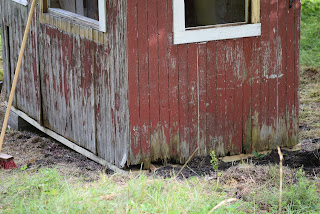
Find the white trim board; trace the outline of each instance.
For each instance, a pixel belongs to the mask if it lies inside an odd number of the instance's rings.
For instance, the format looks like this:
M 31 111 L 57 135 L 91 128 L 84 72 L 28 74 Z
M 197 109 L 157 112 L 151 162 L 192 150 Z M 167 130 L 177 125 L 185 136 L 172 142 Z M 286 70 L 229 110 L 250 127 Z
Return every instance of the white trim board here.
M 54 139 L 68 147 L 77 152 L 98 163 L 120 174 L 128 174 L 127 172 L 108 162 L 85 149 L 81 147 L 52 131 L 42 126 L 36 121 L 23 112 L 13 107 L 11 107 L 11 111 L 18 115 L 19 116 L 33 126 L 44 133 L 48 135 Z M 6 104 L 7 106 L 7 101 Z
M 261 34 L 261 23 L 253 24 L 243 24 L 227 26 L 214 26 L 210 28 L 203 28 L 185 29 L 185 7 L 184 0 L 173 0 L 173 24 L 174 40 L 174 44 L 181 44 L 201 42 L 211 41 L 215 40 L 234 39 L 238 38 L 260 36 Z
M 191 30 L 187 30 L 180 32 L 174 32 L 174 44 L 183 44 L 188 43 L 201 42 L 217 40 L 232 39 L 248 37 L 260 36 L 261 34 L 261 25 L 262 24 L 259 23 L 255 24 L 249 24 L 239 25 L 224 27 L 211 28 L 203 29 Z
M 12 0 L 12 1 L 22 5 L 25 6 L 29 5 L 28 4 L 28 1 L 26 0 Z

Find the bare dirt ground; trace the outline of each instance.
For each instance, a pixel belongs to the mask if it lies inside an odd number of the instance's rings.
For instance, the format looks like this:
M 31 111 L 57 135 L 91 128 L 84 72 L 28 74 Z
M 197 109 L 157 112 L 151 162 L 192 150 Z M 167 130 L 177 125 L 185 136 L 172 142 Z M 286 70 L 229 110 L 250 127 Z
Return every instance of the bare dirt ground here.
M 35 172 L 42 168 L 51 167 L 57 168 L 62 175 L 67 175 L 76 178 L 82 177 L 86 181 L 90 182 L 98 179 L 101 173 L 105 172 L 104 167 L 73 151 L 52 139 L 39 132 L 17 131 L 9 130 L 6 135 L 2 153 L 3 152 L 14 156 L 18 169 L 8 170 L 6 173 L 14 172 L 18 170 Z M 320 177 L 320 139 L 319 132 L 320 134 L 319 118 L 315 112 L 312 116 L 310 111 L 320 110 L 320 104 L 316 89 L 319 83 L 313 81 L 318 74 L 319 76 L 319 71 L 304 71 L 301 83 L 301 104 L 300 113 L 301 117 L 300 131 L 302 150 L 294 152 L 284 151 L 284 166 L 288 166 L 288 172 L 290 175 L 292 169 L 303 168 L 308 177 Z M 261 158 L 251 158 L 245 162 L 258 167 L 246 168 L 247 176 L 242 175 L 240 177 L 241 172 L 245 174 L 239 163 L 244 163 L 240 161 L 231 163 L 225 163 L 220 161 L 218 170 L 223 171 L 224 176 L 239 175 L 239 178 L 245 176 L 244 180 L 254 177 L 257 179 L 258 174 L 263 174 L 265 169 L 262 167 L 280 163 L 277 151 L 273 151 L 268 155 Z M 204 158 L 194 158 L 183 170 L 178 178 L 188 178 L 192 176 L 204 176 L 202 175 L 215 176 L 210 161 L 210 157 Z M 171 165 L 161 167 L 154 172 L 154 174 L 163 177 L 171 177 L 177 173 L 181 168 L 181 166 Z M 5 111 L 4 93 L 2 92 L 0 96 L 0 122 L 2 126 Z
M 17 165 L 18 169 L 10 170 L 11 171 L 22 170 L 35 171 L 45 167 L 55 167 L 63 175 L 67 175 L 75 177 L 81 177 L 86 181 L 93 181 L 99 178 L 101 172 L 103 172 L 104 167 L 75 152 L 45 135 L 39 132 L 22 131 L 8 130 L 5 138 L 2 152 L 14 156 L 14 160 Z M 1 93 L 0 98 L 0 122 L 2 127 L 5 112 L 4 93 Z

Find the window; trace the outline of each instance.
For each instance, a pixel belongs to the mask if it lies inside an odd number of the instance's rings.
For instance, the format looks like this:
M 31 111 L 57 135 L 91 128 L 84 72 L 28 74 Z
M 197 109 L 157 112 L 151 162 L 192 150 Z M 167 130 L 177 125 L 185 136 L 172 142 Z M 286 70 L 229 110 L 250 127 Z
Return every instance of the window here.
M 260 0 L 181 0 L 173 0 L 174 30 L 174 44 L 179 44 L 197 42 L 201 42 L 213 40 L 217 40 L 257 36 L 261 35 L 260 12 Z
M 97 28 L 101 31 L 106 32 L 106 0 L 43 0 L 43 11 L 46 12 L 69 19 L 75 22 L 92 27 L 93 28 Z

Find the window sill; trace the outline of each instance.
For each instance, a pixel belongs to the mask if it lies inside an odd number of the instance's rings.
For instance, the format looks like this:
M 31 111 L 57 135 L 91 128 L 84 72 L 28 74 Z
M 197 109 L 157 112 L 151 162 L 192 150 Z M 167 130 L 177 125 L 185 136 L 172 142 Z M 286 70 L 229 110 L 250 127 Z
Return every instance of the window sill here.
M 22 5 L 25 6 L 29 5 L 28 4 L 28 1 L 26 0 L 12 0 L 12 1 Z
M 185 30 L 180 32 L 174 32 L 174 44 L 180 44 L 193 43 L 210 41 L 230 39 L 259 36 L 261 35 L 261 23 L 256 23 L 258 24 L 247 24 L 239 25 L 224 27 L 220 27 L 200 29 Z
M 99 30 L 99 21 L 85 17 L 62 9 L 56 8 L 48 8 L 48 14 L 51 15 L 58 17 L 60 17 L 76 24 L 77 24 L 91 28 L 95 30 Z

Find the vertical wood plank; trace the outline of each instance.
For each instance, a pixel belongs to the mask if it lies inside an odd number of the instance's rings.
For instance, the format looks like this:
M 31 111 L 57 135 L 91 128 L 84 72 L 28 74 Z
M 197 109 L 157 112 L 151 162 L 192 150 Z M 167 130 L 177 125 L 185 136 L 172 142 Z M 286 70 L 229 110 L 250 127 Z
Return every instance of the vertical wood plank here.
M 188 85 L 189 107 L 189 124 L 190 134 L 189 149 L 189 153 L 192 154 L 198 146 L 199 137 L 198 132 L 199 120 L 198 116 L 199 114 L 198 110 L 199 106 L 199 102 L 198 85 L 198 55 L 197 44 L 189 44 L 188 47 Z M 200 153 L 198 149 L 198 151 L 198 156 Z
M 173 4 L 172 0 L 168 0 L 168 55 L 169 85 L 169 97 L 170 119 L 170 142 L 172 149 L 172 156 L 178 163 L 179 159 L 178 152 L 180 148 L 179 129 L 179 80 L 178 49 L 178 45 L 173 45 L 173 7 L 172 9 Z M 159 20 L 162 16 L 157 16 Z
M 128 54 L 129 92 L 130 123 L 131 142 L 130 157 L 133 165 L 139 163 L 141 155 L 140 146 L 141 148 L 140 135 L 140 115 L 139 80 L 138 59 L 139 61 L 138 54 L 138 39 L 137 35 L 138 29 L 137 22 L 138 24 L 138 15 L 137 0 L 129 0 L 128 3 Z
M 278 23 L 277 25 L 278 17 L 278 0 L 270 0 L 269 32 L 270 58 L 270 66 L 269 73 L 267 77 L 269 82 L 269 88 L 268 92 L 269 96 L 269 111 L 268 126 L 270 126 L 268 134 L 269 134 L 269 148 L 277 148 L 279 141 L 277 134 L 278 110 L 278 83 L 277 60 L 277 45 Z
M 142 156 L 144 164 L 144 167 L 148 167 L 150 163 L 150 119 L 150 99 L 149 95 L 150 91 L 149 84 L 149 66 L 148 62 L 149 60 L 148 47 L 148 43 L 145 41 L 148 41 L 148 19 L 147 12 L 148 14 L 147 5 L 147 0 L 138 0 L 138 42 L 139 56 L 138 54 L 139 60 L 139 82 L 140 88 L 139 86 L 140 102 L 140 117 L 141 139 L 141 144 Z
M 197 78 L 198 110 L 198 143 L 199 151 L 201 156 L 205 156 L 207 154 L 206 137 L 206 116 L 207 94 L 207 79 L 206 81 L 207 75 L 207 43 L 203 43 L 205 44 L 199 44 L 198 47 L 198 54 L 197 58 L 198 58 Z
M 218 41 L 216 47 L 216 51 L 217 55 L 216 55 L 217 77 L 217 91 L 216 114 L 216 118 L 217 122 L 216 131 L 217 140 L 216 149 L 216 154 L 222 156 L 226 155 L 225 154 L 225 150 L 226 134 L 225 130 L 226 130 L 225 114 L 226 102 L 226 67 L 225 69 L 226 63 L 226 42 L 224 41 Z
M 236 64 L 235 44 L 235 40 L 227 40 L 226 43 L 226 62 L 225 66 L 226 78 L 225 91 L 226 89 L 225 106 L 225 121 L 226 127 L 225 131 L 226 135 L 225 144 L 225 149 L 227 153 L 231 152 L 231 154 L 233 153 L 232 148 L 234 144 L 233 139 L 235 139 L 235 123 L 234 125 L 235 119 L 235 84 L 236 72 L 235 62 Z
M 298 141 L 299 123 L 299 89 L 300 59 L 300 48 L 301 20 L 301 1 L 295 1 L 294 4 L 295 8 L 294 9 L 294 16 L 295 24 L 294 22 L 295 28 L 295 42 L 294 40 L 295 46 L 295 70 L 294 75 L 295 73 L 295 91 L 294 89 L 295 94 L 294 95 L 295 99 L 294 104 L 295 102 L 295 113 L 293 130 L 294 136 L 293 143 L 296 144 L 300 141 Z
M 261 46 L 260 39 L 259 37 L 255 37 L 252 42 L 252 49 L 251 56 L 250 56 L 252 60 L 252 78 L 251 82 L 252 86 L 252 114 L 251 112 L 252 118 L 251 124 L 252 129 L 251 133 L 252 139 L 251 144 L 246 142 L 244 148 L 247 152 L 251 154 L 252 150 L 256 150 L 259 146 L 260 140 L 260 127 L 262 121 L 261 108 L 262 110 L 261 103 L 262 89 L 261 87 L 262 75 L 260 64 L 262 58 L 260 56 Z
M 288 135 L 286 121 L 286 102 L 287 104 L 286 95 L 287 91 L 286 90 L 286 81 L 287 75 L 286 71 L 287 65 L 287 43 L 286 35 L 287 13 L 288 1 L 283 0 L 279 0 L 278 26 L 279 28 L 277 42 L 277 64 L 278 70 L 277 68 L 278 74 L 278 116 L 277 127 L 279 131 L 279 139 L 281 146 L 285 146 L 288 141 Z
M 210 152 L 215 149 L 216 139 L 216 128 L 217 124 L 216 115 L 216 101 L 217 90 L 216 79 L 217 81 L 216 74 L 216 42 L 211 42 L 207 44 L 207 74 L 206 78 L 207 84 L 207 98 L 206 111 L 207 115 L 206 120 L 206 142 L 207 152 Z
M 262 7 L 261 14 L 261 50 L 260 54 L 261 60 L 261 97 L 260 95 L 261 101 L 261 108 L 259 112 L 261 116 L 260 126 L 259 130 L 260 134 L 260 138 L 258 142 L 254 142 L 253 145 L 257 147 L 251 148 L 255 151 L 261 151 L 269 149 L 269 140 L 268 135 L 269 137 L 268 114 L 269 99 L 268 92 L 269 89 L 268 84 L 269 84 L 268 80 L 268 76 L 270 72 L 270 53 L 269 34 L 269 30 L 270 0 L 261 0 L 261 9 Z
M 253 63 L 258 63 L 253 60 L 252 52 L 254 51 L 252 45 L 253 47 L 254 40 L 257 38 L 244 38 L 243 43 L 243 55 L 244 59 L 243 78 L 243 115 L 242 119 L 243 129 L 243 147 L 242 149 L 243 153 L 251 153 L 252 133 L 252 105 L 254 105 L 253 101 L 252 103 L 253 97 L 252 86 L 253 86 L 255 79 L 253 79 L 252 69 L 253 65 Z
M 295 48 L 294 43 L 295 38 L 294 33 L 295 35 L 294 11 L 294 7 L 290 8 L 288 4 L 287 9 L 287 32 L 286 36 L 287 40 L 287 126 L 289 130 L 288 134 L 289 136 L 289 144 L 294 144 L 294 132 L 293 130 L 294 126 L 295 96 L 295 78 L 294 80 L 295 74 Z
M 169 127 L 170 123 L 169 102 L 169 84 L 168 61 L 168 57 L 167 53 L 168 49 L 168 42 L 167 38 L 168 34 L 168 22 L 167 11 L 168 9 L 167 4 L 167 0 L 158 0 L 158 17 L 162 17 L 158 19 L 158 35 L 159 49 L 158 53 L 159 57 L 159 81 L 160 86 L 159 90 L 160 96 L 160 113 L 161 135 L 161 151 L 162 157 L 165 162 L 170 156 L 170 136 Z
M 180 45 L 178 46 L 179 68 L 179 124 L 180 136 L 179 134 L 180 142 L 180 149 L 179 153 L 180 157 L 180 162 L 183 163 L 188 159 L 189 155 L 189 148 L 190 132 L 188 124 L 189 124 L 189 114 L 188 105 L 189 101 L 188 90 L 188 50 L 187 45 Z
M 234 131 L 233 140 L 230 142 L 234 145 L 232 146 L 232 150 L 234 154 L 239 154 L 242 152 L 243 138 L 243 119 L 244 121 L 243 114 L 244 93 L 243 89 L 244 81 L 247 74 L 244 67 L 245 66 L 244 49 L 243 44 L 244 40 L 242 38 L 235 40 L 234 58 L 235 56 L 234 62 L 235 60 L 234 67 L 234 72 L 233 76 L 234 80 L 234 125 L 233 127 Z M 250 96 L 248 100 L 250 103 Z
M 158 38 L 157 34 L 158 30 L 157 25 L 157 17 L 158 19 L 157 12 L 158 14 L 157 7 L 157 0 L 148 0 L 148 25 L 149 61 L 149 69 L 150 75 L 149 79 L 150 83 L 150 130 L 151 136 L 150 140 L 151 148 L 151 158 L 156 161 L 161 159 L 160 140 L 160 128 L 159 124 L 160 118 L 159 92 L 159 76 L 158 53 Z

